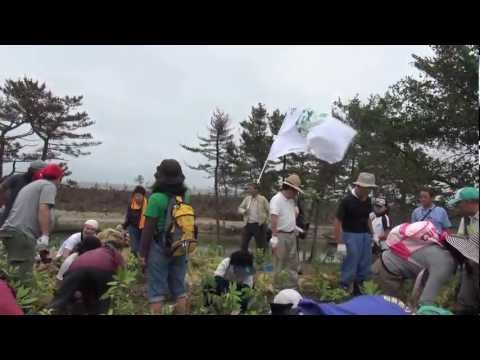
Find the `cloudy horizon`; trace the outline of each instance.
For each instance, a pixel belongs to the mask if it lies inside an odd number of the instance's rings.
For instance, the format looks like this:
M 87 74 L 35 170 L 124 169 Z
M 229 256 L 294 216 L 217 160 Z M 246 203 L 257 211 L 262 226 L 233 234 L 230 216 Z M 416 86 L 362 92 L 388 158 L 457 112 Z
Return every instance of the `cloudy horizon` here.
M 346 101 L 358 94 L 363 101 L 373 94 L 384 94 L 389 86 L 407 75 L 416 76 L 417 72 L 412 64 L 412 54 L 424 56 L 432 53 L 427 46 L 257 46 L 96 46 L 0 46 L 0 82 L 26 76 L 45 83 L 55 95 L 84 95 L 83 108 L 96 123 L 88 129 L 102 145 L 90 148 L 91 155 L 70 160 L 69 167 L 73 173 L 71 179 L 81 182 L 119 184 L 132 184 L 135 177 L 141 173 L 148 182 L 152 181 L 155 168 L 163 158 L 177 158 L 182 165 L 189 185 L 199 189 L 211 187 L 213 183 L 202 173 L 188 169 L 186 163 L 195 165 L 203 159 L 182 149 L 179 144 L 197 145 L 197 135 L 204 135 L 212 113 L 217 107 L 230 114 L 237 138 L 239 134 L 238 124 L 247 118 L 252 106 L 262 102 L 270 112 L 277 108 L 284 112 L 291 106 L 308 106 L 323 112 L 330 112 L 333 101 L 339 98 Z M 10 172 L 10 163 L 4 166 L 4 173 Z

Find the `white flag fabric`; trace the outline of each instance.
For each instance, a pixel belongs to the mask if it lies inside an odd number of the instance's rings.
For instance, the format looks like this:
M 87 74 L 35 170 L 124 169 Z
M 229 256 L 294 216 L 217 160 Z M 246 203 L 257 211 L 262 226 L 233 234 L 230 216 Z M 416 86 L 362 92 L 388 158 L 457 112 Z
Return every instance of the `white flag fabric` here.
M 327 114 L 317 113 L 310 109 L 301 109 L 293 108 L 288 111 L 281 128 L 270 150 L 267 160 L 273 160 L 290 153 L 310 153 L 318 158 L 331 163 L 335 163 L 342 160 L 353 138 L 356 134 L 355 130 L 343 123 Z
M 280 157 L 290 153 L 295 153 L 307 151 L 306 144 L 306 138 L 299 133 L 296 126 L 296 122 L 302 111 L 294 108 L 289 110 L 276 137 L 274 142 L 271 147 L 267 160 L 272 161 Z

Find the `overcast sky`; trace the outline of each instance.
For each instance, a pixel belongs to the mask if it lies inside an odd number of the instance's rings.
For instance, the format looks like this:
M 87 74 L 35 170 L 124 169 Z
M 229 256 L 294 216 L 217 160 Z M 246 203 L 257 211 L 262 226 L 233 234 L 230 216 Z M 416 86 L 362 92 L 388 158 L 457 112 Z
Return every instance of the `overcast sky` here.
M 69 161 L 73 180 L 116 184 L 133 183 L 134 176 L 141 174 L 150 182 L 153 178 L 154 168 L 165 158 L 177 158 L 183 165 L 188 185 L 200 188 L 211 186 L 212 181 L 206 179 L 205 175 L 186 168 L 185 163 L 196 164 L 200 158 L 192 155 L 181 148 L 180 143 L 195 145 L 197 135 L 204 135 L 212 112 L 216 106 L 227 112 L 237 128 L 239 122 L 247 118 L 252 105 L 263 102 L 269 111 L 278 108 L 283 112 L 291 106 L 308 106 L 323 112 L 330 112 L 332 103 L 337 97 L 347 101 L 358 93 L 363 100 L 373 93 L 383 94 L 388 87 L 406 75 L 417 75 L 412 63 L 412 54 L 422 55 L 431 54 L 430 49 L 425 46 L 101 46 L 0 46 L 0 81 L 27 76 L 46 83 L 55 95 L 84 95 L 84 108 L 96 123 L 90 130 L 103 144 L 92 149 L 92 155 Z

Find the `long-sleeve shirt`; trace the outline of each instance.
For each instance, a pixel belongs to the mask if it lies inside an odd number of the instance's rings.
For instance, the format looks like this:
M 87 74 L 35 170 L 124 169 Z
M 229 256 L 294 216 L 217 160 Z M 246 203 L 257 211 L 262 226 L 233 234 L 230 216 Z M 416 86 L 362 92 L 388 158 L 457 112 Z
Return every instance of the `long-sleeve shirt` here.
M 257 223 L 261 225 L 266 224 L 269 219 L 269 203 L 267 199 L 263 196 L 258 194 L 254 198 L 250 195 L 246 196 L 243 200 L 238 209 L 238 212 L 243 215 L 243 219 L 245 223 Z

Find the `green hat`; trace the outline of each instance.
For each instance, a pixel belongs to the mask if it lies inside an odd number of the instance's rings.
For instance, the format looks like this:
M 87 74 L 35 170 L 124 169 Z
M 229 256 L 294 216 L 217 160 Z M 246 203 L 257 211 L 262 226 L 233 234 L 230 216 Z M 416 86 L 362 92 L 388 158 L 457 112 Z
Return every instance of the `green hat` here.
M 479 200 L 479 191 L 477 188 L 471 187 L 464 187 L 464 188 L 457 190 L 454 197 L 452 199 L 448 201 L 448 205 L 451 206 L 456 206 L 460 201 L 464 201 Z
M 418 315 L 454 315 L 453 313 L 449 311 L 449 310 L 434 306 L 429 305 L 425 305 L 420 307 L 420 309 L 415 313 Z

